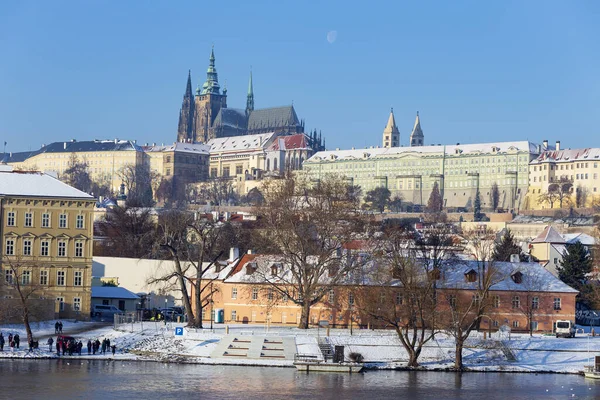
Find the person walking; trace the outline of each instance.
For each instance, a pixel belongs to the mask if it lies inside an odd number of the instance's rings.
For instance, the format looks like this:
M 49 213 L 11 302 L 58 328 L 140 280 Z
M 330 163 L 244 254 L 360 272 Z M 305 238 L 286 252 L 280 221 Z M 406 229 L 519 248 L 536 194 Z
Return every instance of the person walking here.
M 8 337 L 8 341 L 9 347 L 13 347 L 13 337 L 12 333 L 9 333 Z
M 57 355 L 60 356 L 60 353 L 62 345 L 62 341 L 59 339 L 57 339 L 56 343 L 56 347 Z
M 77 344 L 77 351 L 79 356 L 81 356 L 82 348 L 83 348 L 83 344 L 80 339 L 80 341 Z
M 59 321 L 55 322 L 55 334 L 58 334 L 58 329 L 59 323 L 57 322 Z
M 15 347 L 18 349 L 19 349 L 20 341 L 20 337 L 18 333 L 14 335 L 13 339 L 15 343 Z
M 106 350 L 106 339 L 103 339 L 101 346 L 101 350 L 103 355 L 105 354 Z
M 49 346 L 49 352 L 52 352 L 52 346 L 54 342 L 52 338 L 50 337 L 47 342 L 47 343 Z
M 87 354 L 89 355 L 91 353 L 92 349 L 92 344 L 91 340 L 88 340 L 87 345 Z
M 5 340 L 3 335 L 0 331 L 0 351 L 3 351 L 4 343 L 5 345 Z
M 115 355 L 116 349 L 116 345 L 113 344 L 111 347 L 113 357 Z
M 60 320 L 58 323 L 59 331 L 59 333 L 62 334 L 63 332 L 63 324 Z

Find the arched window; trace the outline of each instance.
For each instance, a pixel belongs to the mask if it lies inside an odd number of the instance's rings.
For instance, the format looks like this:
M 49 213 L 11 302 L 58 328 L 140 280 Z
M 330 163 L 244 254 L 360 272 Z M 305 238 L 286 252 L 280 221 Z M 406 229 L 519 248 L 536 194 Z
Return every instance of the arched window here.
M 275 171 L 279 170 L 278 169 L 278 167 L 277 158 L 274 158 L 273 169 Z
M 266 170 L 269 171 L 270 169 L 270 159 L 267 159 L 266 166 Z

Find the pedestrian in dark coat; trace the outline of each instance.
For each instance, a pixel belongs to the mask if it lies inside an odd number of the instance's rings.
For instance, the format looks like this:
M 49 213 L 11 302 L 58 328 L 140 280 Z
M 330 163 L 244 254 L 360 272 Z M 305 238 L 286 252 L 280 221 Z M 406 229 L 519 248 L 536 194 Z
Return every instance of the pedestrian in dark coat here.
M 54 342 L 52 338 L 49 338 L 47 342 L 47 343 L 49 346 L 49 352 L 52 352 L 52 346 Z
M 5 345 L 5 340 L 3 335 L 0 331 L 0 351 L 3 351 L 4 343 Z
M 81 341 L 79 341 L 77 345 L 77 351 L 80 356 L 81 356 L 81 352 L 82 352 L 83 345 Z
M 87 345 L 87 351 L 88 355 L 91 353 L 92 349 L 92 344 L 91 340 L 88 340 Z
M 113 357 L 115 355 L 116 349 L 116 345 L 112 345 L 111 348 Z
M 57 355 L 60 356 L 60 352 L 62 347 L 62 341 L 59 339 L 57 339 L 56 345 Z
M 102 353 L 105 354 L 106 350 L 106 339 L 103 339 L 102 343 L 101 348 Z
M 107 337 L 106 341 L 107 345 L 107 350 L 111 345 L 110 346 L 110 341 Z
M 61 333 L 62 335 L 63 331 L 63 323 L 59 321 L 58 324 L 59 324 L 58 328 L 59 326 L 59 333 Z
M 14 338 L 13 339 L 15 343 L 15 347 L 18 349 L 19 349 L 20 339 L 19 334 L 15 334 Z
M 58 329 L 59 325 L 58 320 L 55 324 L 55 334 L 58 334 Z
M 9 333 L 8 340 L 9 346 L 11 346 L 12 348 L 13 337 L 12 333 Z

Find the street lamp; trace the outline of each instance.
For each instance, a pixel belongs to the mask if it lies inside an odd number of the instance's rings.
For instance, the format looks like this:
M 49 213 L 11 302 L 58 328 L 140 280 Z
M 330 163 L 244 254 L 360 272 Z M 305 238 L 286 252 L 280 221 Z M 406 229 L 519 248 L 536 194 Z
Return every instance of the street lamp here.
M 211 332 L 213 329 L 213 315 L 214 317 L 213 310 L 213 302 L 212 297 L 211 295 L 210 306 L 211 304 L 210 319 L 210 326 Z

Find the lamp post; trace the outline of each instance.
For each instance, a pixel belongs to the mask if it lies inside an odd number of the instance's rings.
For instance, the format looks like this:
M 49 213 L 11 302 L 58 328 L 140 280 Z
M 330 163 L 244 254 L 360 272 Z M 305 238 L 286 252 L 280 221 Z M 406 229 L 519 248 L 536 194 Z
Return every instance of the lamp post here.
M 210 313 L 210 326 L 211 332 L 213 329 L 213 321 L 214 315 L 213 304 L 214 306 L 213 297 L 213 286 L 211 282 L 211 289 L 210 296 L 211 294 L 210 301 L 211 308 Z

